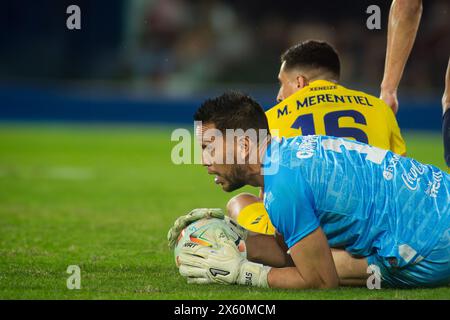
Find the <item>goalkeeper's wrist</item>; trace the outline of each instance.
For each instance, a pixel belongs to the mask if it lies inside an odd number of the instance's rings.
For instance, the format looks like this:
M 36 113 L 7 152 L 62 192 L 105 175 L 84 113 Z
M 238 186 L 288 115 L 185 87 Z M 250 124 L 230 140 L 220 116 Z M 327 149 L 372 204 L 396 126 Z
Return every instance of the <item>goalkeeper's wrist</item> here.
M 233 220 L 228 216 L 226 216 L 225 215 L 224 220 L 233 231 L 235 233 L 243 240 L 245 241 L 247 239 L 248 235 L 248 231 Z
M 267 281 L 269 270 L 270 272 L 271 267 L 266 266 L 248 261 L 245 260 L 240 267 L 239 275 L 236 282 L 237 284 L 246 285 L 250 285 L 259 287 L 268 288 L 268 279 Z

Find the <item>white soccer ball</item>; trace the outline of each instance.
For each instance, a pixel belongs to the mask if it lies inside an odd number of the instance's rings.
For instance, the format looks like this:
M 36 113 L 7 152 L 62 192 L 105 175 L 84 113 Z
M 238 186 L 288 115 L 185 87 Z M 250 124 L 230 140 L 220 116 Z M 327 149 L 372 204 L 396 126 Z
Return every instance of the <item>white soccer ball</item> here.
M 188 242 L 193 242 L 198 244 L 216 249 L 218 249 L 218 245 L 216 241 L 216 233 L 217 229 L 222 229 L 227 236 L 234 241 L 238 250 L 245 259 L 246 257 L 246 249 L 245 242 L 233 229 L 225 220 L 214 218 L 204 218 L 194 222 L 182 230 L 178 238 L 174 251 L 176 265 L 179 267 L 178 255 L 181 249 Z

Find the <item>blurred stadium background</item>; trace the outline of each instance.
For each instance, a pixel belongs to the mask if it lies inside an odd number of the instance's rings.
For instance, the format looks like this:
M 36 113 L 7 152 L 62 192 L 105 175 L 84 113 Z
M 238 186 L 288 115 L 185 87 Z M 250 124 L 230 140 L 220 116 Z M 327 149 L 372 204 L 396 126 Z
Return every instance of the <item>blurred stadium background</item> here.
M 225 89 L 240 89 L 254 96 L 267 108 L 275 103 L 280 54 L 291 45 L 306 39 L 324 39 L 333 44 L 340 53 L 342 61 L 342 84 L 378 95 L 383 70 L 386 41 L 386 26 L 390 1 L 351 1 L 347 0 L 320 2 L 282 0 L 278 1 L 168 0 L 55 1 L 18 1 L 2 3 L 0 26 L 2 37 L 0 43 L 0 87 L 1 119 L 131 121 L 160 122 L 191 122 L 192 111 L 204 97 L 220 93 Z M 439 130 L 441 117 L 438 105 L 443 89 L 444 74 L 450 48 L 450 3 L 445 0 L 425 1 L 421 27 L 400 87 L 400 111 L 398 116 L 401 128 Z M 66 7 L 71 4 L 79 4 L 82 15 L 82 30 L 71 31 L 66 28 Z M 369 4 L 379 4 L 382 14 L 382 30 L 368 30 L 365 25 L 368 15 L 365 10 Z
M 449 298 L 449 289 L 400 291 L 396 290 L 339 289 L 328 292 L 293 292 L 252 288 L 216 286 L 210 290 L 200 286 L 188 286 L 178 274 L 166 244 L 166 232 L 176 217 L 195 207 L 223 207 L 231 195 L 222 192 L 200 166 L 175 166 L 170 159 L 171 150 L 170 133 L 176 127 L 192 128 L 192 114 L 203 99 L 230 89 L 243 90 L 257 99 L 266 108 L 273 106 L 278 89 L 279 56 L 290 45 L 310 38 L 327 40 L 338 49 L 342 62 L 342 83 L 348 87 L 378 95 L 383 71 L 386 42 L 386 27 L 390 1 L 339 1 L 193 0 L 85 0 L 31 1 L 3 1 L 0 6 L 0 298 L 33 298 L 278 299 L 348 299 Z M 450 2 L 445 0 L 425 1 L 421 26 L 400 87 L 400 108 L 398 119 L 406 139 L 409 155 L 423 161 L 444 168 L 442 141 L 440 136 L 441 120 L 440 101 L 444 86 L 444 75 L 450 49 Z M 366 29 L 366 7 L 371 4 L 380 5 L 382 15 L 382 30 Z M 66 7 L 76 3 L 81 9 L 81 30 L 71 31 L 66 28 Z M 81 290 L 67 290 L 67 265 L 79 265 L 82 271 Z

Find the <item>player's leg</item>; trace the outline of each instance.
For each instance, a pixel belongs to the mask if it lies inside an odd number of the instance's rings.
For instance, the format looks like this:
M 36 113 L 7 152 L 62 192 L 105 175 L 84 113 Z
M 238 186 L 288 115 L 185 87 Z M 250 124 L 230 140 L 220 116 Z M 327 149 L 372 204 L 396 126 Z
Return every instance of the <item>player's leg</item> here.
M 242 193 L 229 200 L 227 207 L 227 212 L 230 217 L 240 225 L 249 231 L 260 234 L 273 235 L 275 234 L 275 229 L 270 221 L 268 214 L 264 207 L 262 200 L 254 195 L 249 193 Z
M 443 131 L 444 153 L 445 160 L 448 167 L 450 167 L 450 110 L 450 58 L 449 60 L 447 70 L 446 69 L 445 88 L 444 93 L 442 98 L 443 116 L 443 125 L 442 129 Z
M 294 266 L 294 264 L 289 254 L 285 251 L 280 246 L 275 237 L 276 236 L 251 233 L 247 238 L 246 242 L 247 255 L 247 259 L 250 261 L 274 267 L 281 268 L 283 267 Z
M 381 277 L 381 288 L 411 288 L 430 287 L 445 286 L 450 285 L 450 228 L 443 233 L 443 234 L 431 252 L 423 259 L 416 263 L 409 264 L 401 268 L 393 267 L 388 267 L 387 258 L 374 255 L 369 257 L 369 263 L 377 265 L 380 269 Z
M 275 267 L 284 267 L 293 265 L 292 259 L 287 253 L 287 249 L 281 239 L 275 235 L 273 227 L 265 210 L 260 198 L 248 193 L 242 193 L 232 198 L 227 205 L 227 214 L 241 226 L 248 230 L 248 236 L 246 242 L 247 254 L 247 258 L 251 261 Z M 272 232 L 267 235 L 267 231 Z
M 332 248 L 331 250 L 336 269 L 338 274 L 340 285 L 345 286 L 366 286 L 367 280 L 370 275 L 367 271 L 368 267 L 368 263 L 366 258 L 356 258 L 350 255 L 347 251 L 340 249 L 336 249 Z

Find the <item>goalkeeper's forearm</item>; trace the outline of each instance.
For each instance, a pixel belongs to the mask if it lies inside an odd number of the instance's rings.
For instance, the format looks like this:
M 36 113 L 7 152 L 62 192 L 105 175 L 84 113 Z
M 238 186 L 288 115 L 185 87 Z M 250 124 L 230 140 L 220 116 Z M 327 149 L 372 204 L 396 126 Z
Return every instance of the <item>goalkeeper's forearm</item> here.
M 263 265 L 250 262 L 244 262 L 240 269 L 239 275 L 236 281 L 237 284 L 245 285 L 249 285 L 267 288 L 267 287 L 285 289 L 306 289 L 320 287 L 307 282 L 298 271 L 296 267 L 276 268 L 272 268 L 264 266 Z
M 296 289 L 327 288 L 335 287 L 335 285 L 330 284 L 320 281 L 309 281 L 301 275 L 296 267 L 273 268 L 246 261 L 241 266 L 239 275 L 236 282 L 236 284 L 257 286 L 265 288 Z
M 333 288 L 337 287 L 338 283 L 336 282 L 328 282 L 321 279 L 305 279 L 300 273 L 296 267 L 287 267 L 285 268 L 272 268 L 268 274 L 267 282 L 269 287 L 273 288 L 288 289 L 318 289 Z

